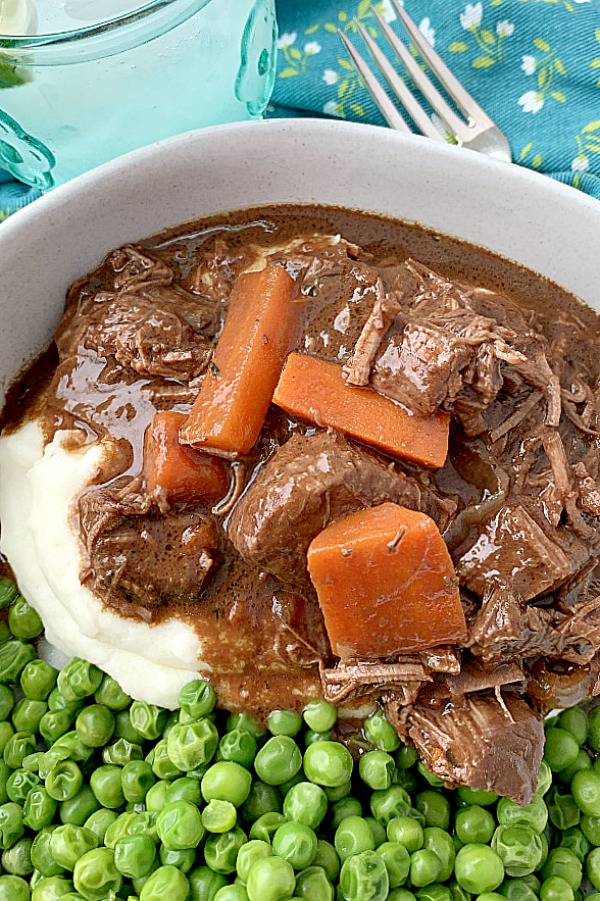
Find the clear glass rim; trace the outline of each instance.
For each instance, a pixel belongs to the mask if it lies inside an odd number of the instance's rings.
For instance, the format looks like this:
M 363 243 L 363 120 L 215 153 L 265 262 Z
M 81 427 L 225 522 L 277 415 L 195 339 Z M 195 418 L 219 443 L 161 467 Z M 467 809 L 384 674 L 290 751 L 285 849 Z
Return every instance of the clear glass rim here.
M 56 32 L 42 33 L 24 36 L 0 34 L 0 48 L 11 49 L 25 49 L 45 46 L 66 44 L 73 41 L 89 39 L 99 36 L 106 37 L 107 33 L 117 29 L 133 25 L 162 11 L 168 7 L 178 5 L 183 0 L 151 0 L 129 12 L 79 28 Z M 213 0 L 199 0 L 198 7 L 207 5 Z

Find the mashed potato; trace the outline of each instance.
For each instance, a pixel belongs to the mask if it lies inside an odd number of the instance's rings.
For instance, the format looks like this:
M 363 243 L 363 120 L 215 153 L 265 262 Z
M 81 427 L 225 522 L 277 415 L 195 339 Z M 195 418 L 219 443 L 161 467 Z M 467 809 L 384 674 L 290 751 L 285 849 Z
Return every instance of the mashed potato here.
M 201 662 L 202 646 L 194 630 L 175 618 L 154 626 L 124 619 L 108 609 L 93 592 L 81 584 L 79 577 L 82 552 L 78 535 L 71 526 L 69 516 L 72 504 L 84 486 L 92 479 L 109 447 L 100 443 L 73 450 L 73 442 L 66 443 L 71 433 L 58 431 L 53 441 L 44 448 L 42 432 L 36 421 L 26 424 L 13 434 L 0 439 L 0 518 L 2 525 L 0 548 L 10 562 L 22 592 L 38 611 L 45 623 L 47 640 L 66 655 L 86 658 L 113 676 L 127 692 L 135 698 L 175 708 L 180 687 L 208 668 Z

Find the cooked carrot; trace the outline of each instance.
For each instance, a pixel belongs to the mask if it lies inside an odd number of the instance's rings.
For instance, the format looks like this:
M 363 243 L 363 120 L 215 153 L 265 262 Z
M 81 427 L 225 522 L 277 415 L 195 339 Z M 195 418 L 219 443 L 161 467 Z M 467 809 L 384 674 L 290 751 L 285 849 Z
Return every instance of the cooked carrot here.
M 181 445 L 179 441 L 179 429 L 186 418 L 185 414 L 173 411 L 155 413 L 152 421 L 145 434 L 144 449 L 144 474 L 148 493 L 157 499 L 176 500 L 188 500 L 195 503 L 213 502 L 225 496 L 228 490 L 229 481 L 226 464 L 219 458 Z
M 308 570 L 316 590 L 333 652 L 343 660 L 354 660 L 380 658 L 463 640 L 466 635 L 465 620 L 459 596 L 458 582 L 448 550 L 434 521 L 426 515 L 391 503 L 348 514 L 323 530 L 308 548 Z
M 292 352 L 288 358 L 273 397 L 274 402 L 290 414 L 322 426 L 330 426 L 391 455 L 404 458 L 428 467 L 443 467 L 448 451 L 449 417 L 445 414 L 417 415 L 373 390 L 348 384 L 343 379 L 341 366 L 315 357 Z
M 228 314 L 211 363 L 191 412 L 181 431 L 181 440 L 195 447 L 205 447 L 226 456 L 235 456 L 249 452 L 258 438 L 285 358 L 295 337 L 301 306 L 294 302 L 295 282 L 281 266 L 271 264 L 261 271 L 243 274 L 237 280 L 230 297 Z

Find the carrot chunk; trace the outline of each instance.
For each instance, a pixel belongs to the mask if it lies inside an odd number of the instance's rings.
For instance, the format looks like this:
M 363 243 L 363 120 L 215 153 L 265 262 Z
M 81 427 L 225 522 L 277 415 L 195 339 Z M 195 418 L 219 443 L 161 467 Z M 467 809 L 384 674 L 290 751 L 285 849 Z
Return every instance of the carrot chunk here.
M 392 503 L 385 504 L 349 514 L 324 529 L 311 543 L 308 550 L 308 570 L 317 593 L 333 652 L 343 660 L 382 658 L 464 640 L 466 633 L 465 619 L 459 596 L 458 582 L 448 550 L 434 521 L 426 515 Z
M 288 358 L 273 397 L 274 402 L 290 414 L 322 426 L 330 426 L 391 455 L 404 458 L 425 466 L 437 468 L 443 466 L 448 452 L 449 418 L 446 414 L 417 415 L 371 389 L 347 384 L 342 378 L 342 367 L 334 363 L 299 353 L 291 353 Z
M 249 452 L 258 438 L 285 358 L 295 337 L 301 306 L 294 302 L 296 287 L 292 277 L 280 266 L 271 264 L 261 271 L 243 274 L 237 280 L 230 297 L 228 314 L 211 363 L 189 416 L 181 431 L 181 441 L 196 447 L 203 447 L 226 456 L 235 456 Z
M 226 464 L 220 458 L 182 446 L 179 441 L 179 429 L 186 418 L 185 414 L 173 411 L 155 413 L 152 422 L 146 431 L 144 443 L 144 474 L 148 493 L 158 500 L 163 499 L 188 500 L 195 503 L 213 502 L 221 498 L 227 493 L 229 482 Z

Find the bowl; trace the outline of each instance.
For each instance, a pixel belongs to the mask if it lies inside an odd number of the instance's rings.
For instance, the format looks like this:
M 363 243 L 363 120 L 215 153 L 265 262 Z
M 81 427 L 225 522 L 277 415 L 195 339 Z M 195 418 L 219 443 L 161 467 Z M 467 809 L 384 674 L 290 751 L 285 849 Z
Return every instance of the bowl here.
M 67 286 L 100 263 L 107 251 L 121 244 L 209 214 L 263 204 L 300 203 L 342 206 L 407 220 L 484 247 L 542 274 L 600 310 L 600 254 L 591 247 L 600 233 L 600 204 L 595 200 L 539 174 L 468 151 L 376 127 L 335 121 L 301 119 L 246 122 L 194 131 L 135 150 L 61 186 L 14 215 L 0 227 L 0 301 L 3 326 L 0 335 L 0 401 L 18 372 L 46 347 L 59 320 Z

